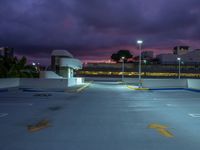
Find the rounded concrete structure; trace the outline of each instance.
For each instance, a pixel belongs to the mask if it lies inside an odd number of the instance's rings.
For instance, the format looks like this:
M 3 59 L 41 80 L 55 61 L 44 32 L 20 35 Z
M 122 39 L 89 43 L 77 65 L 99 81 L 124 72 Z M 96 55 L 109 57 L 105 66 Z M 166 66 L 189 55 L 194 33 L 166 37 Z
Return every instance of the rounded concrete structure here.
M 69 52 L 66 50 L 53 50 L 51 54 L 51 56 L 59 56 L 64 57 L 73 58 L 73 55 Z
M 58 74 L 59 75 L 66 78 L 72 78 L 74 73 L 74 70 L 77 70 L 82 68 L 82 64 L 80 60 L 74 58 L 72 54 L 66 50 L 54 50 L 53 52 L 52 50 L 51 58 L 51 62 L 52 70 Z

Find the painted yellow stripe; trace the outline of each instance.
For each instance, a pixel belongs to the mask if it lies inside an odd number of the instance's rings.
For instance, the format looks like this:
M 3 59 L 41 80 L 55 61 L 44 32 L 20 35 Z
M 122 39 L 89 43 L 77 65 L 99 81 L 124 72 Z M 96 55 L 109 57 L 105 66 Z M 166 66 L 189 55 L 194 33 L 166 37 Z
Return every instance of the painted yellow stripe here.
M 162 135 L 166 137 L 170 138 L 174 137 L 172 133 L 166 129 L 168 128 L 168 127 L 164 125 L 154 123 L 152 124 L 151 124 L 147 127 L 150 128 L 154 129 Z
M 130 89 L 135 90 L 149 90 L 149 88 L 136 88 L 132 86 L 126 86 Z
M 33 132 L 38 131 L 45 128 L 50 127 L 50 125 L 49 120 L 41 120 L 41 121 L 33 125 L 28 125 L 27 127 L 28 131 Z
M 170 138 L 174 137 L 172 133 L 166 129 L 156 129 L 160 134 L 166 137 Z
M 162 125 L 154 123 L 152 125 L 151 123 L 148 127 L 148 128 L 159 129 L 165 129 L 169 127 Z
M 82 87 L 80 87 L 80 88 L 76 90 L 76 92 L 80 92 L 89 86 L 91 83 L 88 83 Z

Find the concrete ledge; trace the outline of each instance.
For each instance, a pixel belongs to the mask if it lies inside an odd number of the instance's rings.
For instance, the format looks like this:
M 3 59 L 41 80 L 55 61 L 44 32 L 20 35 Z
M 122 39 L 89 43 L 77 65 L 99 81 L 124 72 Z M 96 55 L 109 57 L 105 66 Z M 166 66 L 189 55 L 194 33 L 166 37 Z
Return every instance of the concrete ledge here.
M 0 79 L 0 89 L 20 88 L 26 90 L 24 91 L 38 90 L 42 89 L 42 90 L 46 89 L 50 90 L 53 89 L 53 91 L 65 91 L 66 88 L 70 88 L 68 87 L 80 84 L 80 85 L 84 82 L 84 78 L 80 78 L 64 79 L 51 79 L 23 78 L 8 78 L 4 79 Z M 200 79 L 142 79 L 142 87 L 144 87 L 142 90 L 147 90 L 148 88 L 152 89 L 159 88 L 187 88 L 191 89 L 200 90 Z M 124 84 L 135 85 L 137 86 L 132 88 L 132 89 L 137 90 L 141 90 L 137 88 L 138 83 L 138 79 L 136 78 L 125 78 L 123 82 L 119 82 L 120 78 L 85 78 L 90 80 L 92 79 L 92 81 L 96 81 L 115 82 L 119 84 Z

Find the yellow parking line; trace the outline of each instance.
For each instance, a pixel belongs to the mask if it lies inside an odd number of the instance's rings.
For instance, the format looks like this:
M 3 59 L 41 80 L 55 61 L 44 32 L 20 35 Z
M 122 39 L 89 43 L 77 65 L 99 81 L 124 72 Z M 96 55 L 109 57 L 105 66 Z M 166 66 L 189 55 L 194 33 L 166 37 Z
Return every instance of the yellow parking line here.
M 76 90 L 76 92 L 81 92 L 82 91 L 90 85 L 92 83 L 87 83 L 87 84 L 83 86 Z
M 172 133 L 166 129 L 168 128 L 168 127 L 164 125 L 157 124 L 153 123 L 155 124 L 151 124 L 147 127 L 150 128 L 154 129 L 162 135 L 166 137 L 170 138 L 174 137 Z
M 130 89 L 135 90 L 149 90 L 149 88 L 138 88 L 131 86 L 126 86 Z

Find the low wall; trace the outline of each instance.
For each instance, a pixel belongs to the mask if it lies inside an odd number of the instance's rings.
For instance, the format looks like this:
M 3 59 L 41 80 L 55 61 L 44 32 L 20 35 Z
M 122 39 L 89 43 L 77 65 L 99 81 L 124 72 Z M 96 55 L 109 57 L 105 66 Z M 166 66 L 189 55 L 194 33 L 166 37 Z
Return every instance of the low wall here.
M 60 76 L 54 72 L 52 71 L 41 71 L 40 74 L 40 79 L 46 79 L 50 81 L 51 82 L 49 79 L 55 79 L 60 80 L 58 79 L 63 79 L 67 80 L 67 85 L 68 87 L 81 84 L 84 82 L 84 79 L 79 77 L 70 78 L 68 79 L 64 78 L 61 76 Z M 52 84 L 53 86 L 53 83 Z
M 20 79 L 20 88 L 34 88 L 39 89 L 37 88 L 41 89 L 39 88 L 44 89 L 42 88 L 47 89 L 64 89 L 68 87 L 68 80 L 66 79 L 41 79 L 43 78 L 35 79 L 24 78 Z
M 79 85 L 84 83 L 84 78 L 80 78 L 78 77 L 76 78 L 72 78 L 68 79 L 68 87 L 76 85 Z
M 15 78 L 10 78 L 6 79 L 0 79 L 0 88 L 12 88 L 16 87 L 25 88 L 36 88 L 43 89 L 41 88 L 50 89 L 64 89 L 71 86 L 84 83 L 84 79 L 82 78 L 72 78 L 68 80 L 69 79 L 46 79 L 38 78 L 40 79 L 21 78 L 23 79 Z M 200 80 L 198 79 L 142 79 L 143 82 L 142 83 L 143 87 L 152 88 L 187 88 L 200 89 Z M 119 81 L 122 79 L 120 78 L 93 78 L 89 77 L 91 78 L 86 78 L 87 81 L 109 81 L 111 82 L 116 81 L 114 82 Z M 138 85 L 138 79 L 136 78 L 125 78 L 124 81 L 130 84 Z
M 142 86 L 148 88 L 187 88 L 187 79 L 143 79 Z
M 46 78 L 50 79 L 48 78 L 53 79 L 60 79 L 64 77 L 59 76 L 59 75 L 52 71 L 40 71 L 40 78 Z
M 102 77 L 85 77 L 83 78 L 87 81 L 106 81 L 111 82 L 114 81 L 112 82 L 121 81 L 121 78 L 116 78 Z
M 142 79 L 142 86 L 148 88 L 187 88 L 187 79 Z M 121 81 L 121 78 L 114 78 L 98 77 L 100 78 L 96 77 L 86 77 L 85 80 L 92 81 L 111 81 L 109 82 L 116 81 Z M 128 83 L 129 84 L 138 85 L 138 78 L 124 78 L 124 82 Z
M 196 89 L 200 89 L 200 80 L 198 79 L 189 79 L 187 80 L 188 84 L 188 88 Z
M 19 87 L 20 82 L 19 79 L 20 78 L 6 78 L 4 79 L 0 79 L 0 89 L 3 88 L 10 88 Z
M 23 79 L 20 79 L 20 88 L 33 88 L 50 89 L 66 89 L 68 87 L 78 85 L 83 83 L 84 81 L 84 79 L 82 78 L 78 78 L 62 79 L 45 79 L 41 78 L 37 79 L 21 78 Z

